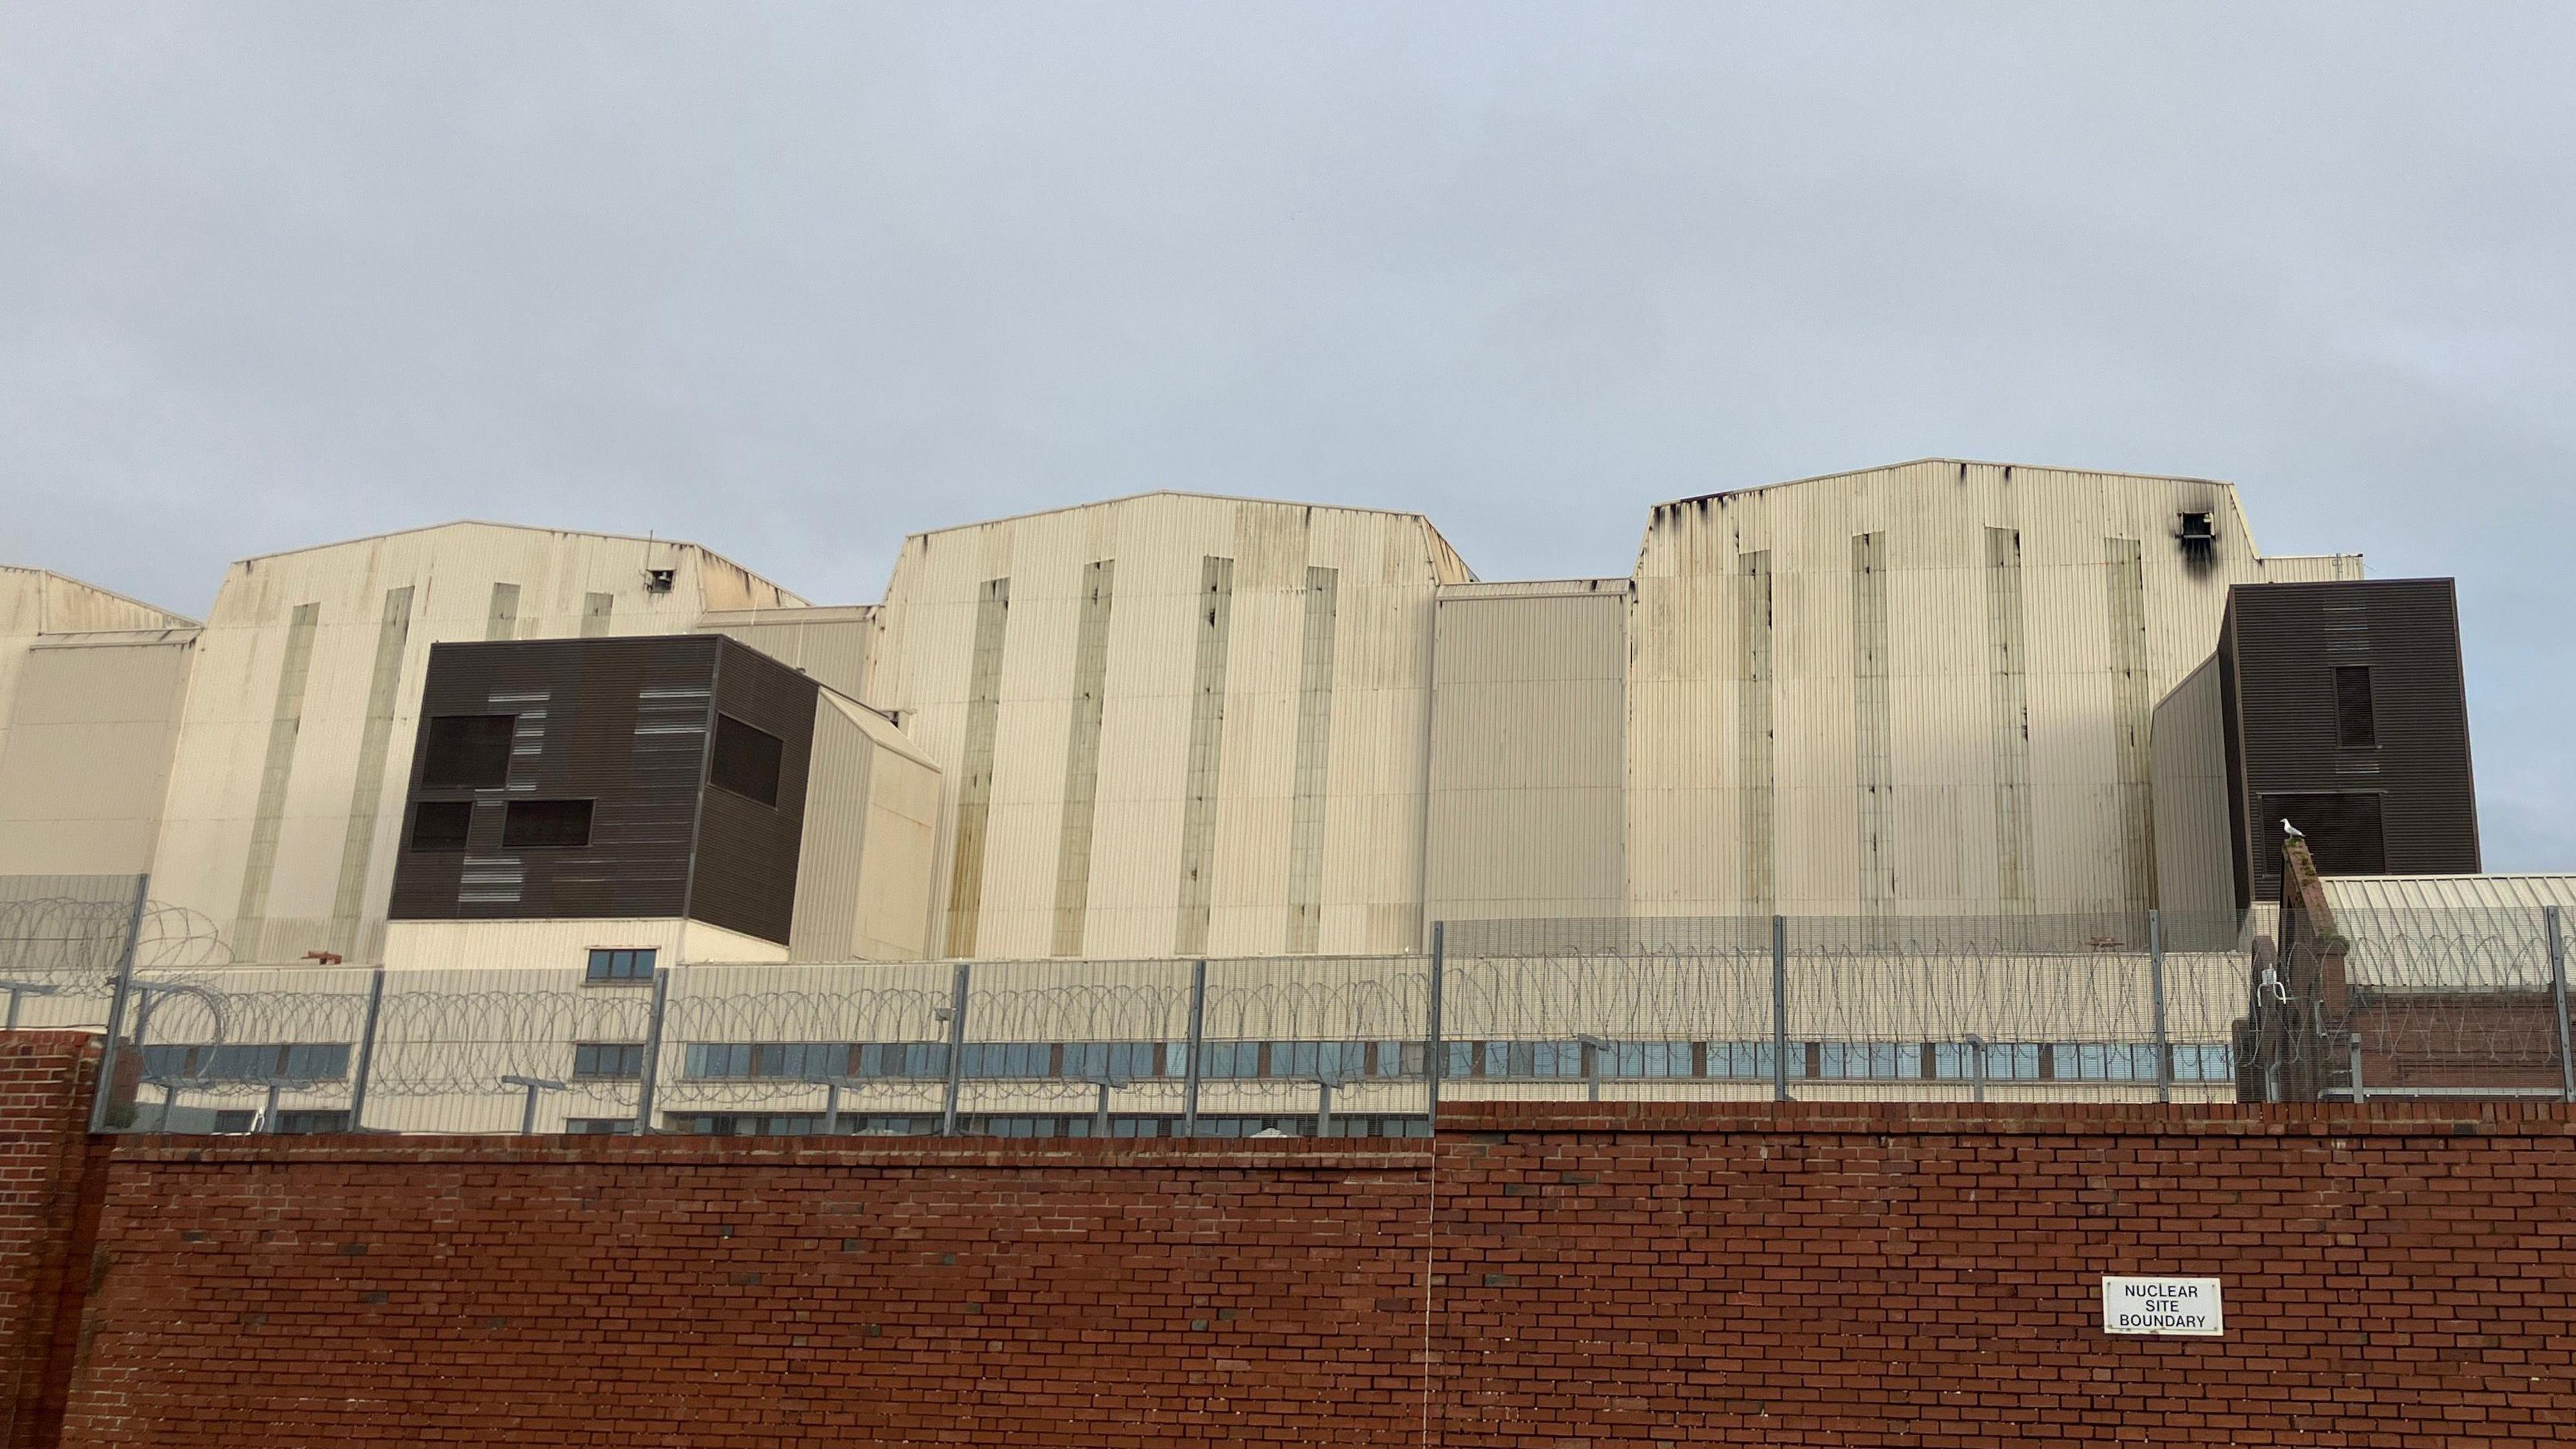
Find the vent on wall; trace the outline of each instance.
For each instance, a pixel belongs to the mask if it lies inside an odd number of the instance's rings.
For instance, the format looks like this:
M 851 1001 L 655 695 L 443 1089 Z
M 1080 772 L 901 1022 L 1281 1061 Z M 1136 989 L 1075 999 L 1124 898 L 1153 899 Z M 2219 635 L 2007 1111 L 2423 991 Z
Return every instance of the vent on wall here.
M 2181 512 L 2176 536 L 2187 561 L 2196 564 L 2206 564 L 2213 561 L 2215 544 L 2214 517 L 2210 512 Z

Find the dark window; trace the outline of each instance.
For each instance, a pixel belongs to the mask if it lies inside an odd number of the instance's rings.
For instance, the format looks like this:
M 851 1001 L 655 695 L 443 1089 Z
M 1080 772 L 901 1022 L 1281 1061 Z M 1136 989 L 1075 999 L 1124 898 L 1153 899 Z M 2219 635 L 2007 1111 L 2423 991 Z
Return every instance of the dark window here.
M 469 801 L 423 801 L 416 806 L 409 848 L 417 851 L 455 851 L 466 849 L 474 805 Z
M 777 806 L 784 745 L 779 738 L 728 716 L 719 715 L 713 744 L 709 776 L 711 784 L 769 807 Z
M 576 1043 L 572 1075 L 576 1079 L 609 1080 L 639 1080 L 642 1075 L 645 1047 L 639 1043 Z
M 506 784 L 516 717 L 512 715 L 455 715 L 430 718 L 422 766 L 421 787 L 431 789 L 500 788 Z
M 633 1133 L 634 1123 L 633 1118 L 567 1118 L 564 1131 L 574 1135 L 624 1135 Z
M 2319 873 L 2329 876 L 2385 874 L 2386 858 L 2380 794 L 2356 793 L 2271 794 L 2260 796 L 2268 872 L 2277 881 L 2282 870 L 2285 819 L 2303 834 Z
M 2367 666 L 2343 666 L 2333 669 L 2339 745 L 2345 748 L 2370 748 L 2376 746 L 2375 713 L 2370 670 Z
M 214 1080 L 251 1082 L 341 1080 L 348 1075 L 351 1047 L 345 1043 L 235 1043 L 219 1045 L 150 1045 L 142 1050 L 144 1076 L 154 1080 Z
M 656 949 L 594 948 L 589 952 L 586 978 L 588 982 L 637 982 L 650 980 L 654 972 L 657 955 Z
M 590 844 L 593 802 L 586 800 L 516 800 L 508 802 L 502 842 L 504 849 L 551 848 L 578 848 Z
M 253 1110 L 219 1110 L 214 1113 L 211 1131 L 220 1134 L 246 1134 L 253 1131 L 258 1113 Z
M 308 1110 L 282 1110 L 278 1113 L 275 1131 L 281 1134 L 309 1134 L 340 1133 L 348 1131 L 348 1114 L 345 1110 L 325 1109 Z

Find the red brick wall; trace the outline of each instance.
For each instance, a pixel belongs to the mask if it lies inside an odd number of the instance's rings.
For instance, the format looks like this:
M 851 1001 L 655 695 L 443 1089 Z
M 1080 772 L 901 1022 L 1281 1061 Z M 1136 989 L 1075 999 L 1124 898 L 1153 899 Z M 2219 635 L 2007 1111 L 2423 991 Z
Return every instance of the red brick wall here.
M 1095 1145 L 795 1147 L 775 1139 L 199 1142 L 127 1150 L 116 1163 L 105 1231 L 116 1258 L 96 1298 L 91 1347 L 69 1423 L 69 1443 L 314 1446 L 378 1443 L 783 1445 L 829 1442 L 1156 1445 L 1221 1441 L 1418 1443 L 1421 1420 L 1426 1154 L 1289 1145 L 1263 1150 Z
M 777 1445 L 812 1442 L 1958 1445 L 2040 1442 L 2363 1445 L 2564 1443 L 2576 1411 L 2576 1123 L 2565 1107 L 1470 1107 L 1448 1119 L 1435 1157 L 1416 1144 L 845 1144 L 692 1140 L 137 1140 L 118 1151 L 101 1232 L 109 1251 L 65 1440 L 78 1445 L 435 1443 Z M 2099 1332 L 2098 1275 L 2126 1271 L 2223 1276 L 2229 1332 L 2219 1341 L 2108 1339 Z
M 96 1040 L 77 1032 L 0 1032 L 0 1365 L 6 1365 L 5 1397 L 0 1397 L 0 1444 L 10 1449 L 54 1444 L 69 1375 L 96 1207 L 94 1164 L 87 1122 L 97 1065 Z
M 2576 1118 L 2564 1107 L 1844 1107 L 1804 1105 L 1767 1114 L 1673 1107 L 1557 1111 L 1547 1131 L 1519 1130 L 1511 1112 L 1459 1113 L 1440 1160 L 1442 1444 L 1980 1444 L 2035 1442 L 2269 1445 L 2473 1445 L 2576 1441 Z M 2110 1272 L 2223 1277 L 2227 1332 L 2222 1339 L 2111 1338 L 2100 1331 L 2099 1277 Z

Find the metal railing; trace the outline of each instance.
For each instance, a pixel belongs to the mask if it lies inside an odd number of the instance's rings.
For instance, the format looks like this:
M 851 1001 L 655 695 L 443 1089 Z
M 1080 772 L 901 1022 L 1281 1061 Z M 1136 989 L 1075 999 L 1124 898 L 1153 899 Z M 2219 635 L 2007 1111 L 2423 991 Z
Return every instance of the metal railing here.
M 1095 1135 L 1416 1134 L 1447 1100 L 2216 1100 L 2407 1095 L 2576 1096 L 2566 1045 L 2563 945 L 2553 911 L 2345 921 L 2346 937 L 2276 950 L 2236 922 L 2097 917 L 1803 919 L 1782 917 L 1449 922 L 1432 927 L 1427 954 L 1364 957 L 665 965 L 593 981 L 586 967 L 419 971 L 331 965 L 235 966 L 187 915 L 155 905 L 137 879 L 0 892 L 0 983 L 22 1024 L 105 1026 L 112 1060 L 97 1125 L 134 1130 Z M 2289 1022 L 2271 998 L 2294 988 L 2318 1009 Z

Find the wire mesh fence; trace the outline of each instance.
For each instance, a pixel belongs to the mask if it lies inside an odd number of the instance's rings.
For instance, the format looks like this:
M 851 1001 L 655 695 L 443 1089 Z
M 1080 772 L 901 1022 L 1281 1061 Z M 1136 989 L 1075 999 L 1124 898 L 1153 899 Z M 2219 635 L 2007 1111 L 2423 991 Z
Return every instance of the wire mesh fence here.
M 2537 907 L 2350 908 L 2333 912 L 2285 911 L 2276 937 L 2258 940 L 2251 954 L 2252 986 L 2236 1042 L 2246 1066 L 2246 1094 L 2267 1099 L 2366 1099 L 2396 1096 L 2576 1099 L 2576 1057 L 2571 1057 L 2565 926 L 2556 905 Z
M 2236 918 L 1699 918 L 1453 922 L 1434 928 L 1430 953 L 1374 957 L 733 964 L 662 962 L 650 950 L 601 947 L 560 968 L 401 970 L 333 965 L 234 967 L 199 921 L 151 902 L 132 877 L 0 881 L 0 979 L 21 1025 L 109 1027 L 118 1089 L 102 1096 L 101 1127 L 173 1132 L 320 1131 L 1084 1136 L 1411 1135 L 1426 1133 L 1440 1101 L 1484 1099 L 2273 1100 L 2409 1094 L 2576 1095 L 2566 1049 L 2564 966 L 2552 911 L 2352 912 L 2329 932 L 2292 913 L 2264 937 Z

